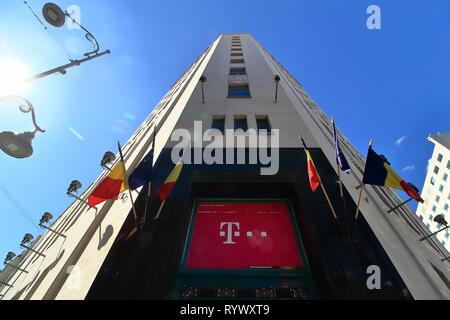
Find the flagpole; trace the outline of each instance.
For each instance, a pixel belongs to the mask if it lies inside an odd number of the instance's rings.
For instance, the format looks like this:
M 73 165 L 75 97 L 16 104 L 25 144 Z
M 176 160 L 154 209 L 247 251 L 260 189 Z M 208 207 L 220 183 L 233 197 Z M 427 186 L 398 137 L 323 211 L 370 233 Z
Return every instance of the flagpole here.
M 365 188 L 365 184 L 363 183 L 364 179 L 365 169 L 363 173 L 363 178 L 361 182 L 360 191 L 359 195 L 358 200 L 357 206 L 355 214 L 355 224 L 358 219 L 359 215 L 359 211 L 362 195 L 363 192 Z M 369 148 L 371 147 L 373 143 L 373 139 L 371 139 L 369 143 Z M 367 159 L 366 160 L 367 162 Z
M 316 165 L 315 165 L 314 161 L 311 156 L 311 161 L 313 165 L 316 169 L 317 174 L 319 181 L 319 183 L 324 194 L 328 204 L 330 208 L 335 219 L 338 220 L 338 218 L 335 211 L 333 206 L 331 202 L 327 192 L 324 186 L 321 178 Z M 298 133 L 300 138 L 303 139 L 301 134 L 300 132 Z M 306 150 L 305 151 L 306 153 Z
M 160 218 L 159 217 L 166 202 L 166 200 L 163 200 L 161 204 L 156 216 L 152 219 L 156 220 Z M 191 143 L 189 143 L 183 151 L 181 158 L 180 157 L 179 162 L 183 157 L 185 153 L 188 149 L 190 147 Z
M 341 171 L 339 163 L 337 156 L 338 152 L 338 150 L 335 150 L 336 154 L 336 161 L 338 176 L 339 179 L 340 193 L 341 198 L 344 198 L 342 182 L 341 177 Z M 337 134 L 335 128 L 334 118 L 332 118 L 333 129 L 333 133 L 335 141 L 336 141 L 337 137 Z M 337 146 L 335 142 L 335 144 L 335 149 Z
M 155 216 L 154 220 L 155 220 L 159 219 L 160 213 L 161 213 L 164 206 L 166 202 L 166 200 L 164 200 L 161 204 L 156 216 Z
M 151 193 L 151 188 L 152 184 L 151 179 L 150 182 L 148 184 L 148 190 L 146 199 L 145 206 L 144 214 L 141 220 L 141 221 L 142 226 L 145 222 L 148 208 L 148 201 L 150 197 Z M 156 117 L 155 119 L 154 130 L 153 134 L 153 138 L 152 147 L 153 151 L 152 162 L 153 162 L 154 156 L 155 150 L 156 136 L 157 130 Z M 153 173 L 151 175 L 153 178 Z M 153 163 L 150 165 L 152 165 L 153 168 Z
M 130 188 L 128 188 L 129 196 L 132 204 L 132 208 L 134 216 L 135 222 L 135 228 L 130 234 L 135 233 L 133 232 L 137 231 L 138 226 L 137 217 L 137 213 L 135 208 L 134 201 Z M 121 146 L 119 140 L 118 143 L 118 147 L 121 160 L 124 164 L 125 166 L 125 163 L 122 152 Z M 128 185 L 128 176 L 125 169 L 125 173 L 127 182 Z

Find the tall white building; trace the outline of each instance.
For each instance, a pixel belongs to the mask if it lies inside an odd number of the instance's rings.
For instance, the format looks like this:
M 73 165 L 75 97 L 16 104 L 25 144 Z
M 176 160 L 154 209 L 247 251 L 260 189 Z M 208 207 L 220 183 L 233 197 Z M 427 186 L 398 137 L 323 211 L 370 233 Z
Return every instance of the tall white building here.
M 435 145 L 432 157 L 429 161 L 427 174 L 425 179 L 422 194 L 422 198 L 426 201 L 422 204 L 419 204 L 416 212 L 419 217 L 433 233 L 443 228 L 438 223 L 434 222 L 434 218 L 438 215 L 443 215 L 447 221 L 450 221 L 450 136 L 450 132 L 446 132 L 428 136 L 428 140 Z M 447 249 L 450 249 L 450 231 L 445 231 L 437 234 L 436 237 L 444 244 Z
M 423 242 L 419 241 L 429 230 L 406 205 L 392 214 L 387 211 L 402 201 L 396 193 L 386 188 L 367 186 L 362 198 L 360 219 L 355 223 L 354 216 L 366 158 L 338 130 L 341 146 L 352 168 L 351 174 L 342 174 L 345 206 L 340 196 L 331 122 L 292 75 L 249 34 L 223 34 L 207 48 L 172 87 L 123 147 L 126 168 L 129 175 L 152 147 L 153 137 L 157 128 L 152 185 L 133 191 L 137 218 L 147 217 L 141 229 L 128 238 L 134 227 L 134 215 L 128 194 L 90 208 L 84 201 L 107 174 L 105 169 L 93 183 L 83 181 L 85 186 L 76 201 L 62 213 L 52 213 L 58 217 L 31 249 L 25 251 L 0 273 L 0 299 L 96 299 L 100 298 L 183 299 L 211 298 L 246 299 L 450 299 L 450 263 L 441 260 L 449 254 L 440 242 L 433 238 Z M 193 149 L 187 149 L 183 170 L 158 219 L 153 219 L 162 203 L 155 192 L 175 165 L 172 152 L 181 134 L 190 134 Z M 306 154 L 298 137 L 300 131 L 307 143 L 337 216 L 336 221 L 321 189 L 313 193 L 308 180 Z M 213 151 L 206 149 L 228 129 L 232 133 L 224 139 L 236 142 L 231 148 L 220 145 Z M 367 287 L 367 278 L 379 269 L 379 288 Z M 271 148 L 269 155 L 263 152 L 266 141 Z

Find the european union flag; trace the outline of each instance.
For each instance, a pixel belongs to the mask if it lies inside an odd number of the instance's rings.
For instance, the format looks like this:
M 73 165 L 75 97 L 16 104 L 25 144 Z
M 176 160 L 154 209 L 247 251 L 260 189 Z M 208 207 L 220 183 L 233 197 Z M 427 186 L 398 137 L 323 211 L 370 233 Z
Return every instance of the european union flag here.
M 153 142 L 151 150 L 148 153 L 142 160 L 131 174 L 128 179 L 129 189 L 134 190 L 151 182 L 152 178 L 154 151 L 156 131 L 154 132 Z
M 347 160 L 345 156 L 340 147 L 340 145 L 336 130 L 334 119 L 332 121 L 333 127 L 333 131 L 334 143 L 336 154 L 337 163 L 338 163 L 341 170 L 346 173 L 350 173 L 351 169 Z

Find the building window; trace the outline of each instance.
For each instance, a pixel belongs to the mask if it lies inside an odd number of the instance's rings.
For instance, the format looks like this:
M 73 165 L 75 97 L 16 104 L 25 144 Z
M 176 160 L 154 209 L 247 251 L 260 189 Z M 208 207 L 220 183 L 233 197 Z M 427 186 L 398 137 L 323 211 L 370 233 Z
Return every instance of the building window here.
M 248 74 L 246 72 L 246 68 L 230 68 L 230 73 L 228 74 L 233 75 L 244 75 Z
M 243 56 L 242 52 L 232 52 L 231 55 L 233 57 L 242 57 Z
M 250 98 L 250 93 L 249 86 L 247 85 L 230 85 L 228 91 L 228 97 L 231 98 Z
M 430 225 L 431 224 L 427 223 L 427 228 L 430 229 Z
M 443 158 L 443 155 L 442 154 L 438 154 L 437 160 L 438 162 L 442 162 Z
M 450 171 L 450 159 L 447 163 L 447 169 L 449 169 Z
M 231 59 L 230 63 L 235 64 L 237 64 L 244 63 L 244 59 Z
M 445 183 L 448 179 L 448 174 L 445 173 L 443 176 L 443 181 L 445 181 Z
M 433 185 L 435 185 L 435 178 L 433 177 L 431 177 L 430 183 Z
M 419 218 L 422 222 L 423 220 L 423 216 L 421 215 L 420 214 Z
M 235 131 L 241 129 L 239 130 L 247 131 L 248 127 L 247 120 L 246 116 L 235 116 L 234 121 L 234 129 Z
M 444 210 L 448 212 L 449 206 L 450 205 L 446 204 L 444 206 Z
M 440 185 L 438 190 L 440 191 L 438 192 L 443 192 L 444 188 L 444 186 L 442 185 Z
M 216 129 L 223 133 L 224 133 L 225 129 L 225 116 L 214 116 L 212 122 L 211 128 L 214 129 Z
M 436 212 L 437 209 L 436 206 L 433 205 L 432 210 L 434 212 Z
M 242 48 L 239 48 L 233 47 L 232 46 L 231 51 L 242 51 Z
M 440 197 L 438 194 L 435 199 L 435 202 L 438 203 L 439 203 L 440 199 Z
M 445 237 L 447 240 L 450 238 L 450 233 L 446 232 Z
M 267 114 L 263 116 L 256 116 L 256 122 L 258 131 L 262 130 L 264 131 L 271 132 L 271 128 Z
M 435 166 L 433 172 L 436 174 L 440 173 L 439 172 L 439 167 Z
M 429 221 L 433 221 L 433 215 L 429 215 Z

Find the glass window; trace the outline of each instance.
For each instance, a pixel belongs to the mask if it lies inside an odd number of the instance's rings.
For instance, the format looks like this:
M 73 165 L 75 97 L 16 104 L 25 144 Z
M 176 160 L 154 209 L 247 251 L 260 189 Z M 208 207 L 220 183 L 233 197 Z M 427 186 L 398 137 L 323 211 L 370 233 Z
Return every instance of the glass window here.
M 233 75 L 244 75 L 248 74 L 246 72 L 246 68 L 230 68 L 230 73 L 228 74 Z
M 248 127 L 247 123 L 247 119 L 246 116 L 236 116 L 234 119 L 234 129 L 236 130 L 240 129 L 244 131 L 247 131 Z
M 444 188 L 444 186 L 442 185 L 440 185 L 438 190 L 440 191 L 438 192 L 443 192 Z
M 242 57 L 243 56 L 242 52 L 232 52 L 231 55 L 233 57 Z
M 233 98 L 243 98 L 250 97 L 250 93 L 248 85 L 244 85 L 246 86 L 229 86 L 228 95 L 228 97 Z
M 437 210 L 436 206 L 433 205 L 432 210 L 434 212 L 436 212 L 436 208 Z
M 244 63 L 244 59 L 232 59 L 231 58 L 230 63 L 235 64 Z
M 442 154 L 438 154 L 437 160 L 438 162 L 442 162 L 443 158 L 443 155 Z
M 439 172 L 439 167 L 435 166 L 433 172 L 436 174 L 440 173 Z
M 435 199 L 435 200 L 438 204 L 440 200 L 440 196 L 438 194 Z
M 429 215 L 429 221 L 433 221 L 433 215 Z
M 223 133 L 224 133 L 225 129 L 225 116 L 214 116 L 213 119 L 211 127 L 220 131 Z
M 445 183 L 448 179 L 448 174 L 445 173 L 443 176 L 443 181 L 445 181 Z
M 435 178 L 433 177 L 431 177 L 430 183 L 433 185 L 435 185 Z
M 258 130 L 265 130 L 268 132 L 272 131 L 271 130 L 271 127 L 269 121 L 268 116 L 257 116 L 256 119 L 257 126 Z
M 421 215 L 420 214 L 419 218 L 422 222 L 423 220 L 423 216 Z
M 448 211 L 449 207 L 449 205 L 447 204 L 444 205 L 444 210 L 447 211 Z
M 450 159 L 447 163 L 447 169 L 450 169 Z

